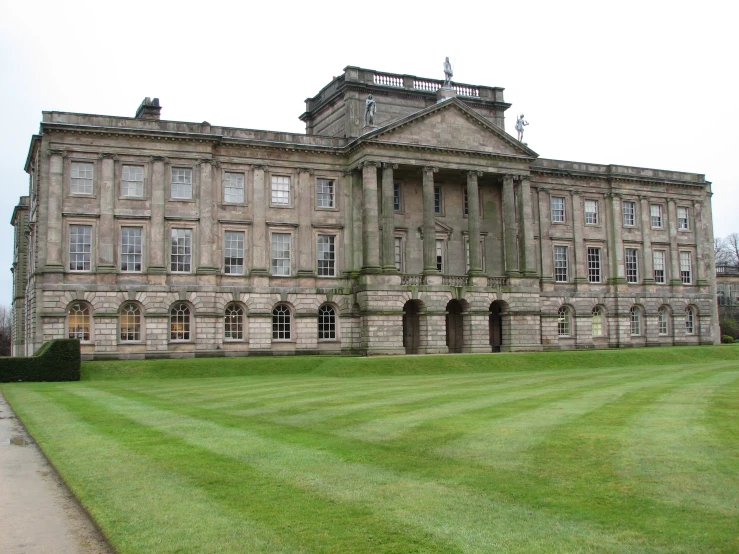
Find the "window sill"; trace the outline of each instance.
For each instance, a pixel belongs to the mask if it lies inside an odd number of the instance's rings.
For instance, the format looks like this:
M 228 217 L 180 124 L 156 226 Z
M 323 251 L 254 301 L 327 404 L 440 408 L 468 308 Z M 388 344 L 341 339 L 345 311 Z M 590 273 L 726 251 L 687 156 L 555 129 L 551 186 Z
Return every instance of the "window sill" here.
M 338 212 L 340 208 L 336 207 L 319 207 L 317 206 L 313 209 L 316 211 L 321 211 Z
M 193 199 L 179 198 L 169 198 L 168 201 L 171 202 L 193 203 L 196 203 L 197 201 Z
M 225 201 L 220 204 L 221 207 L 247 207 L 249 203 L 243 202 L 225 202 Z
M 119 195 L 118 200 L 126 200 L 145 201 L 149 199 L 147 197 L 131 196 L 120 196 Z

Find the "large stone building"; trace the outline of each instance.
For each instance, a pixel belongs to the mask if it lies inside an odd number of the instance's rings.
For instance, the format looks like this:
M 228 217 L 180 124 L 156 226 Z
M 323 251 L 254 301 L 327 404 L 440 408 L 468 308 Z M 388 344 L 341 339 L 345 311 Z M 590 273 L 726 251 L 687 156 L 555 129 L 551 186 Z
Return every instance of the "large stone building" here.
M 306 135 L 161 120 L 159 101 L 146 99 L 133 118 L 44 111 L 39 134 L 32 138 L 26 166 L 31 188 L 15 210 L 14 354 L 28 354 L 53 337 L 80 337 L 86 358 L 305 353 L 385 354 L 514 351 L 713 343 L 718 336 L 710 184 L 699 174 L 544 159 L 503 130 L 507 105 L 501 88 L 459 84 L 350 67 L 305 103 Z M 374 121 L 365 122 L 368 94 L 377 102 Z

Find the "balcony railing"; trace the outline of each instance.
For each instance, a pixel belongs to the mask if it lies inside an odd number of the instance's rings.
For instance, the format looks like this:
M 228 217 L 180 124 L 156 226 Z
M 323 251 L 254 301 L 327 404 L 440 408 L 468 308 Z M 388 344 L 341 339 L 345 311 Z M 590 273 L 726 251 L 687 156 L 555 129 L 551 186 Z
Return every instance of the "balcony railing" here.
M 488 277 L 487 282 L 488 287 L 499 288 L 507 287 L 509 284 L 508 277 Z
M 402 274 L 401 277 L 401 285 L 407 285 L 414 286 L 425 285 L 425 280 L 424 275 L 410 274 Z
M 442 285 L 453 286 L 466 286 L 469 281 L 468 276 L 464 275 L 463 276 L 449 275 L 442 275 Z
M 739 266 L 735 266 L 727 264 L 716 265 L 716 273 L 719 275 L 739 275 Z
M 393 75 L 374 73 L 374 84 L 393 87 L 404 88 L 404 81 L 402 77 Z

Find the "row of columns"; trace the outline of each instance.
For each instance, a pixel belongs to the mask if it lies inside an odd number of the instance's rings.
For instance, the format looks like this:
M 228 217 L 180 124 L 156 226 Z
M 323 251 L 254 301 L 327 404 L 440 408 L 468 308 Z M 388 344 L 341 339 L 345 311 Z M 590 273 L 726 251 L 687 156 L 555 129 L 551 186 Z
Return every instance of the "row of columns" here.
M 398 166 L 394 164 L 369 161 L 362 163 L 362 273 L 397 272 L 394 262 L 394 171 Z M 505 260 L 506 274 L 512 276 L 535 276 L 537 272 L 533 240 L 533 214 L 529 181 L 525 178 L 519 179 L 519 195 L 521 201 L 515 210 L 514 175 L 504 175 L 503 180 L 503 196 Z M 428 166 L 422 168 L 423 232 L 423 274 L 438 274 L 436 263 L 436 252 L 434 176 L 439 168 Z M 466 172 L 469 243 L 469 275 L 482 275 L 480 240 L 480 212 L 478 179 L 484 173 L 471 169 Z M 379 229 L 380 216 L 378 212 L 378 168 L 382 173 L 382 238 Z M 380 265 L 380 251 L 385 264 Z M 519 232 L 523 239 L 519 247 Z

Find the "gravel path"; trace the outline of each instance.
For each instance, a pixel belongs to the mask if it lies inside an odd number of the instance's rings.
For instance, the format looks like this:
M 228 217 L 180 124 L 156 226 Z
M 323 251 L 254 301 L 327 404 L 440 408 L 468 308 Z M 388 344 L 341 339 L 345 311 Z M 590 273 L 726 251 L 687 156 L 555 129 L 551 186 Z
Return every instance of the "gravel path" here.
M 28 434 L 9 406 L 4 397 L 0 392 L 0 523 L 0 551 L 4 554 L 30 554 L 43 553 L 66 554 L 106 554 L 114 552 L 55 471 L 49 464 L 34 441 Z

